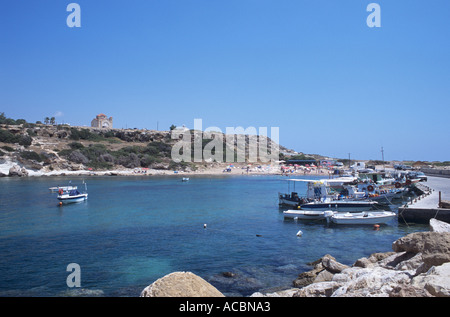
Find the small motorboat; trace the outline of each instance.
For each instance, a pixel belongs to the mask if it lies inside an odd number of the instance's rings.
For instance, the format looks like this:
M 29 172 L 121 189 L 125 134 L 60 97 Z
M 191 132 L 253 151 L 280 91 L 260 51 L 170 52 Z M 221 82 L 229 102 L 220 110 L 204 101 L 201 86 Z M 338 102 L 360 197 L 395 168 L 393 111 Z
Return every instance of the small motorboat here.
M 368 211 L 356 213 L 352 213 L 348 212 L 344 213 L 336 213 L 330 210 L 325 212 L 325 216 L 327 220 L 327 222 L 331 222 L 337 224 L 375 224 L 386 223 L 393 219 L 397 215 L 393 212 L 389 211 Z
M 299 219 L 306 220 L 304 219 L 311 220 L 321 220 L 325 219 L 325 211 L 317 211 L 305 210 L 299 209 L 301 210 L 291 210 L 283 211 L 283 214 L 285 218 Z
M 48 189 L 52 192 L 60 192 L 61 190 L 65 192 L 67 192 L 71 190 L 76 190 L 77 188 L 77 186 L 59 186 L 55 187 L 51 187 Z
M 190 180 L 189 179 L 188 177 L 183 177 L 182 180 L 182 182 L 186 182 Z
M 331 210 L 339 212 L 352 212 L 365 211 L 369 210 L 374 209 L 378 203 L 373 201 L 365 200 L 337 200 L 323 199 L 325 200 L 311 202 L 301 205 L 300 208 L 304 210 L 311 210 L 322 211 Z
M 84 183 L 85 187 L 85 189 L 84 193 L 80 193 L 77 189 L 73 189 L 67 192 L 64 192 L 64 191 L 60 189 L 58 193 L 57 199 L 60 201 L 60 205 L 63 204 L 67 204 L 85 201 L 88 197 L 87 189 L 87 185 L 88 184 Z
M 64 204 L 74 203 L 83 201 L 87 200 L 88 196 L 88 194 L 86 193 L 80 193 L 78 190 L 74 189 L 76 190 L 72 190 L 67 193 L 64 193 L 57 196 L 57 199 Z

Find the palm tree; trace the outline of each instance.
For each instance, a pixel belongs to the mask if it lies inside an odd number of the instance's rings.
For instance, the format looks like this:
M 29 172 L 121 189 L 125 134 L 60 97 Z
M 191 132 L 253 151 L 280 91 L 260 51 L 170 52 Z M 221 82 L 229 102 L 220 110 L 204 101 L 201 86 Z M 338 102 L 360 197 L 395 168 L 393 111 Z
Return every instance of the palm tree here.
M 45 117 L 44 123 L 47 124 L 49 124 L 50 118 L 49 117 Z
M 51 117 L 50 120 L 50 124 L 53 125 L 56 123 L 55 118 L 56 117 Z

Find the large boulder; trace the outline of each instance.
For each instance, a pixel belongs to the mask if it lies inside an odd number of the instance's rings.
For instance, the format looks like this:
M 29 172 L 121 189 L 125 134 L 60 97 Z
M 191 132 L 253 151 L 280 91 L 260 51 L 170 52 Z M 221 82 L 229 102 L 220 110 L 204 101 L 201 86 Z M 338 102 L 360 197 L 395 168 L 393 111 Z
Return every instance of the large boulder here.
M 446 263 L 440 266 L 432 267 L 427 273 L 421 274 L 413 278 L 411 283 L 415 288 L 419 289 L 423 289 L 433 296 L 440 297 L 450 297 L 450 263 Z
M 438 266 L 450 261 L 450 232 L 417 232 L 408 235 L 397 240 L 393 243 L 392 247 L 395 252 L 400 252 L 404 251 L 408 253 L 415 253 L 413 254 L 421 253 L 422 257 L 423 265 L 417 269 L 417 273 L 423 273 L 429 270 L 433 266 Z
M 28 176 L 28 171 L 24 168 L 19 168 L 21 167 L 17 165 L 13 165 L 9 170 L 9 176 L 17 176 L 21 177 L 24 176 Z
M 313 283 L 326 282 L 332 280 L 334 274 L 339 273 L 347 268 L 347 266 L 338 262 L 333 256 L 327 254 L 323 256 L 323 257 L 316 261 L 309 264 L 314 266 L 312 270 L 305 272 L 301 273 L 293 282 L 293 287 L 304 287 L 309 285 Z
M 142 291 L 140 295 L 142 297 L 224 297 L 224 295 L 213 286 L 200 277 L 190 272 L 174 272 L 163 277 L 157 280 Z

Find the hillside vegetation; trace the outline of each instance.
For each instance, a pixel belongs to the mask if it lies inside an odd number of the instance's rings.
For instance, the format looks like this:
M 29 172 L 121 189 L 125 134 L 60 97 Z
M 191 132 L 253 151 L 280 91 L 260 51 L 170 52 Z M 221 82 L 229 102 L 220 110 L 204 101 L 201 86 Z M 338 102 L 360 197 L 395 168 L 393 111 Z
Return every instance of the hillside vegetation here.
M 201 163 L 185 162 L 174 162 L 171 158 L 172 146 L 179 140 L 171 138 L 172 131 L 139 130 L 133 129 L 105 129 L 81 127 L 73 127 L 65 125 L 34 124 L 21 120 L 5 119 L 4 114 L 0 114 L 0 161 L 9 160 L 15 162 L 28 169 L 48 171 L 59 170 L 101 170 L 124 169 L 145 168 L 167 170 L 183 170 L 188 171 L 197 169 L 199 165 L 205 166 L 215 162 L 207 159 Z M 202 139 L 202 150 L 209 143 L 212 139 Z M 194 152 L 192 143 L 191 154 L 193 159 Z M 246 146 L 248 150 L 248 138 Z M 231 151 L 236 151 L 236 147 Z

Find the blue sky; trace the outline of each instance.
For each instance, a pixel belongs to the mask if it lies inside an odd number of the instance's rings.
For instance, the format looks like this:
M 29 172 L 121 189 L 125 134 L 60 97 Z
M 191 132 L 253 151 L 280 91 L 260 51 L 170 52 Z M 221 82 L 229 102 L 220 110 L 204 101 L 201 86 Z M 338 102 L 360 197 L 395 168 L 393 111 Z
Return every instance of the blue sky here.
M 73 125 L 88 125 L 98 112 L 114 117 L 114 127 L 143 128 L 166 130 L 172 124 L 193 127 L 194 118 L 202 118 L 204 127 L 217 126 L 225 131 L 225 127 L 279 127 L 281 144 L 294 150 L 343 158 L 380 159 L 383 145 L 386 160 L 450 160 L 449 136 L 450 76 L 450 1 L 401 0 L 377 1 L 381 8 L 381 28 L 369 28 L 366 24 L 368 0 L 280 0 L 152 0 L 114 1 L 96 0 L 74 1 L 81 6 L 81 28 L 68 28 L 66 6 L 73 1 L 53 0 L 4 0 L 0 12 L 0 111 L 13 118 L 23 118 L 31 122 L 57 115 L 57 122 L 67 122 Z

